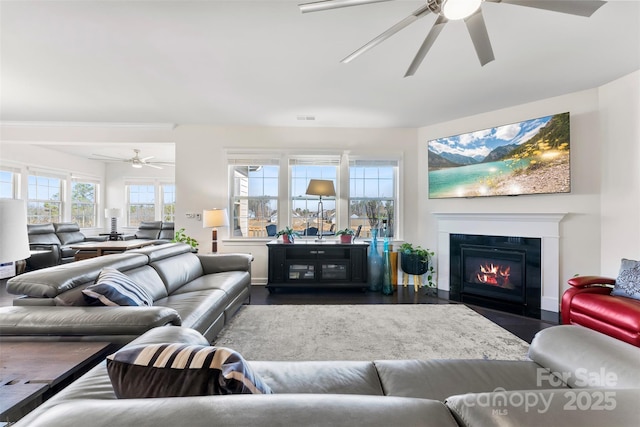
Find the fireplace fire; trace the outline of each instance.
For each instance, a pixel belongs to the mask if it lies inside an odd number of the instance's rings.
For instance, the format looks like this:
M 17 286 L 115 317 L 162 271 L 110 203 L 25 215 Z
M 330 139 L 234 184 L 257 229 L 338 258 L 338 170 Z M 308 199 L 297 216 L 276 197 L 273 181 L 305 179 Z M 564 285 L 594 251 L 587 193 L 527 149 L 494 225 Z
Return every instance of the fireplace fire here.
M 513 288 L 513 284 L 509 281 L 510 275 L 510 266 L 503 266 L 499 264 L 496 265 L 492 264 L 479 265 L 479 273 L 476 274 L 477 283 L 480 283 L 503 288 Z
M 452 235 L 451 240 L 450 299 L 526 315 L 540 313 L 540 299 L 539 295 L 541 283 L 540 264 L 540 239 L 529 239 L 495 236 Z

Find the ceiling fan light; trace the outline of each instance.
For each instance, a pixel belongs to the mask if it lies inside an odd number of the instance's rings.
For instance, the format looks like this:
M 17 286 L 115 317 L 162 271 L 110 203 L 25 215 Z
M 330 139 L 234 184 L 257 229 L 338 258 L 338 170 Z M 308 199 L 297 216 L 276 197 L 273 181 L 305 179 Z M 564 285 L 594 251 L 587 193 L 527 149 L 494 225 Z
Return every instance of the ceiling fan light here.
M 134 162 L 136 161 L 132 162 L 132 167 L 137 168 L 142 168 L 142 164 L 138 162 Z
M 441 5 L 441 9 L 442 13 L 447 19 L 452 20 L 457 20 L 464 19 L 476 12 L 480 6 L 483 0 L 443 0 Z

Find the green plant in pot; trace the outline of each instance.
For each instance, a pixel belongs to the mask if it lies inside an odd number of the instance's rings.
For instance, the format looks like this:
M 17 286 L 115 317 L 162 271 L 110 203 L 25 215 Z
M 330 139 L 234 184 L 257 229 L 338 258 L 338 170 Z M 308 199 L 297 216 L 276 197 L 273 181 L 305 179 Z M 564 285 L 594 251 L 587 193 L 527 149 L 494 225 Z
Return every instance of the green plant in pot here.
M 405 273 L 416 276 L 421 276 L 427 273 L 426 277 L 428 288 L 433 289 L 437 287 L 434 279 L 435 273 L 432 263 L 432 257 L 434 256 L 434 252 L 423 248 L 419 246 L 413 247 L 412 243 L 405 242 L 399 247 L 401 268 Z
M 181 228 L 175 232 L 174 239 L 173 237 L 172 242 L 179 242 L 188 244 L 192 247 L 192 251 L 197 252 L 197 248 L 199 244 L 195 239 L 185 234 L 185 228 Z
M 289 227 L 285 227 L 284 229 L 280 230 L 276 233 L 276 238 L 282 236 L 283 238 L 283 242 L 286 243 L 292 243 L 294 242 L 294 238 L 299 235 L 296 231 Z
M 355 233 L 352 229 L 346 228 L 342 230 L 338 230 L 335 234 L 340 237 L 341 244 L 342 243 L 351 243 L 353 238 L 353 236 Z

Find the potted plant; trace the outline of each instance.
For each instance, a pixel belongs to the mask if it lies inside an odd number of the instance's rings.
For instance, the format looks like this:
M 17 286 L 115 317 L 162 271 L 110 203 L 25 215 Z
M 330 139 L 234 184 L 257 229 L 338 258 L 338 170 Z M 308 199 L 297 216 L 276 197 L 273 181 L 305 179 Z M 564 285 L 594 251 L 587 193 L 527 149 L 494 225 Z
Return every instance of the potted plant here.
M 189 244 L 192 248 L 192 252 L 197 252 L 197 248 L 199 244 L 195 239 L 185 234 L 185 228 L 181 228 L 175 232 L 174 239 L 173 237 L 172 242 L 179 242 Z
M 276 233 L 276 238 L 282 236 L 283 238 L 283 242 L 286 243 L 293 243 L 294 241 L 294 237 L 299 235 L 298 234 L 298 233 L 293 230 L 293 229 L 289 227 L 285 227 L 284 229 L 280 230 Z
M 436 284 L 434 280 L 435 272 L 431 260 L 434 252 L 424 249 L 419 246 L 414 247 L 411 243 L 406 242 L 401 245 L 399 250 L 401 259 L 401 267 L 402 271 L 408 274 L 416 276 L 421 276 L 427 273 L 427 283 L 429 288 L 435 288 Z
M 342 230 L 338 230 L 335 234 L 340 237 L 341 244 L 342 243 L 351 243 L 353 238 L 353 236 L 355 233 L 352 229 L 346 228 Z

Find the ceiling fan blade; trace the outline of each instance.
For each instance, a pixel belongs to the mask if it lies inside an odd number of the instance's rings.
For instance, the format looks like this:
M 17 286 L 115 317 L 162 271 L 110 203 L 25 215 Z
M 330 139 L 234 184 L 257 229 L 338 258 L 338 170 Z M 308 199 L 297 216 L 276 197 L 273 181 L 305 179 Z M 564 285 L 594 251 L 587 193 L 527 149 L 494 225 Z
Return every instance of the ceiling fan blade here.
M 434 24 L 427 35 L 425 39 L 414 58 L 407 71 L 404 77 L 413 76 L 419 67 L 428 52 L 433 45 L 435 41 L 444 27 L 448 20 L 442 16 L 438 16 L 438 17 Z
M 495 59 L 488 33 L 481 9 L 478 9 L 474 14 L 464 19 L 465 23 L 470 35 L 479 60 L 482 66 L 494 60 Z
M 142 165 L 147 166 L 158 169 L 163 169 L 163 168 L 154 164 L 148 163 L 142 163 Z
M 319 1 L 304 3 L 298 5 L 302 13 L 313 12 L 328 10 L 339 8 L 346 7 L 361 5 L 373 3 L 391 1 L 389 0 L 325 0 L 323 1 Z
M 156 156 L 149 156 L 147 157 L 139 159 L 143 162 L 147 162 L 146 161 L 151 159 L 155 157 Z
M 425 5 L 415 11 L 410 15 L 364 45 L 340 61 L 343 63 L 347 63 L 351 61 L 384 41 L 420 18 L 421 18 L 431 12 L 429 6 Z
M 100 160 L 105 159 L 119 161 L 128 161 L 128 159 L 124 159 L 116 157 L 109 156 L 98 154 L 91 154 L 91 156 L 97 157 L 100 159 L 91 159 L 94 160 Z
M 542 9 L 558 12 L 582 16 L 589 17 L 602 6 L 608 2 L 605 1 L 595 1 L 587 0 L 583 1 L 567 0 L 556 0 L 552 1 L 546 0 L 501 0 L 502 3 L 505 3 Z M 501 1 L 490 0 L 488 1 L 499 2 Z

